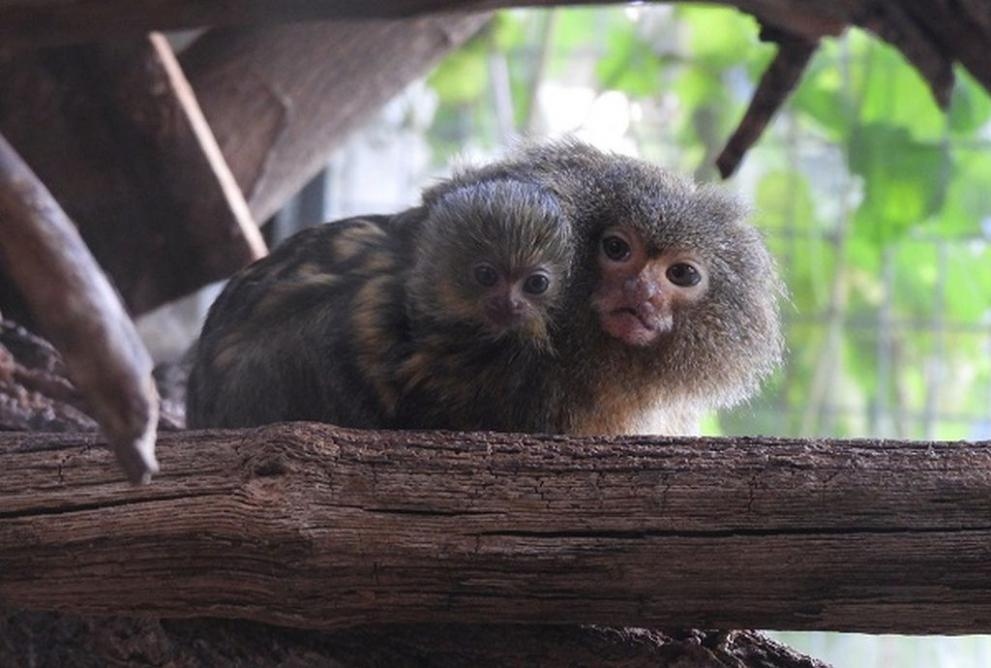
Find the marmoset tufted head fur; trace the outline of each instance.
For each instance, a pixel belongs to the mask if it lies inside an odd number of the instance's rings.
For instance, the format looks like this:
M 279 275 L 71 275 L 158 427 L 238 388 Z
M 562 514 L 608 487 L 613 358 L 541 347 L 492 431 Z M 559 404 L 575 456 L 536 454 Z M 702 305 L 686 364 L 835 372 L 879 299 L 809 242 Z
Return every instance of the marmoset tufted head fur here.
M 541 347 L 549 346 L 552 321 L 559 313 L 571 270 L 574 252 L 571 226 L 565 219 L 555 197 L 549 191 L 531 183 L 501 179 L 454 187 L 439 186 L 424 195 L 425 219 L 415 240 L 414 263 L 409 282 L 409 301 L 414 317 L 426 319 L 435 327 L 452 326 L 491 340 L 511 336 Z

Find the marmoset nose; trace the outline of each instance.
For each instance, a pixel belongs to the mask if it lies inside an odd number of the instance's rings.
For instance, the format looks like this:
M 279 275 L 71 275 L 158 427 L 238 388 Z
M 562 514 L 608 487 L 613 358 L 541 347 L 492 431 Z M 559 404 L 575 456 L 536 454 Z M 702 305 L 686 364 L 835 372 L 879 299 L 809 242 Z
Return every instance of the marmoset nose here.
M 521 317 L 523 313 L 524 307 L 522 300 L 507 294 L 504 294 L 490 297 L 485 304 L 487 316 L 498 325 L 508 325 L 518 321 Z
M 659 293 L 660 289 L 656 282 L 645 276 L 642 273 L 629 278 L 624 282 L 624 292 L 626 297 L 636 302 L 648 302 L 653 300 Z

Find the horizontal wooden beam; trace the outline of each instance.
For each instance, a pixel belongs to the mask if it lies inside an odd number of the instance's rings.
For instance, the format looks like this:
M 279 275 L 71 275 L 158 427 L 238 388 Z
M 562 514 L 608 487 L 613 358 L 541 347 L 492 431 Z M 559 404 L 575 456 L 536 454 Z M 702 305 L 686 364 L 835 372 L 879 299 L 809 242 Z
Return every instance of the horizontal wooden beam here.
M 81 42 L 138 34 L 149 31 L 217 26 L 252 25 L 325 19 L 400 18 L 439 12 L 481 11 L 507 7 L 618 4 L 627 0 L 390 0 L 386 2 L 369 2 L 361 0 L 65 0 L 55 3 L 48 0 L 0 0 L 0 44 L 15 46 L 35 46 Z M 716 0 L 717 4 L 736 6 L 772 23 L 777 21 L 811 38 L 842 31 L 849 8 L 823 6 L 798 0 Z
M 0 434 L 0 601 L 15 607 L 93 614 L 137 614 L 170 617 L 218 616 L 329 630 L 365 623 L 585 623 L 621 626 L 806 629 L 900 633 L 975 633 L 991 626 L 991 444 L 739 439 L 583 438 L 420 432 L 364 432 L 300 423 L 244 431 L 165 433 L 157 446 L 163 472 L 150 487 L 132 488 L 122 482 L 107 453 L 88 435 Z

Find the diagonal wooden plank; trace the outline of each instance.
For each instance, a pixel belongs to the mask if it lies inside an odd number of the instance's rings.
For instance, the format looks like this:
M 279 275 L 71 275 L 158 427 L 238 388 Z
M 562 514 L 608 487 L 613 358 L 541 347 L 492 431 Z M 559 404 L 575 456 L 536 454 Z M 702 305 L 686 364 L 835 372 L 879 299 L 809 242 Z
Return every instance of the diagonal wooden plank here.
M 153 36 L 123 43 L 0 53 L 0 131 L 8 136 L 77 225 L 98 261 L 107 270 L 132 314 L 141 313 L 227 275 L 266 253 L 265 245 L 192 93 L 165 39 Z
M 353 130 L 367 122 L 369 115 L 418 77 L 423 76 L 445 54 L 461 45 L 488 21 L 488 13 L 422 17 L 396 20 L 330 21 L 259 28 L 210 31 L 182 53 L 180 59 L 205 114 L 257 220 L 264 221 L 275 212 L 325 165 L 333 149 Z

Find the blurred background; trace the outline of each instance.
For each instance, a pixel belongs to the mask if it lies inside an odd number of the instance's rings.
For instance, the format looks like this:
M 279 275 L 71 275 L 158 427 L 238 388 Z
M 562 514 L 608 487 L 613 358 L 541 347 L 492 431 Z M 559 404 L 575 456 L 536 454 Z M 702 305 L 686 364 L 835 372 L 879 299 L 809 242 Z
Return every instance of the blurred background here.
M 789 348 L 788 362 L 755 402 L 705 421 L 705 434 L 981 440 L 991 438 L 991 114 L 991 101 L 963 70 L 957 70 L 958 81 L 948 115 L 938 110 L 926 85 L 893 49 L 856 30 L 823 43 L 798 89 L 728 184 L 750 201 L 792 294 L 784 310 Z M 774 47 L 758 42 L 759 25 L 729 8 L 638 7 L 502 11 L 483 33 L 446 59 L 428 78 L 409 87 L 339 149 L 325 170 L 266 227 L 275 242 L 303 226 L 356 214 L 393 212 L 417 203 L 421 189 L 449 173 L 451 164 L 495 159 L 522 136 L 551 137 L 572 133 L 604 149 L 639 156 L 707 181 L 717 180 L 713 160 L 741 117 Z M 813 633 L 781 633 L 778 637 L 798 649 L 839 666 L 991 666 L 989 638 L 909 638 Z M 159 361 L 177 357 L 188 346 L 219 287 L 214 285 L 194 297 L 143 318 L 138 324 Z

